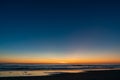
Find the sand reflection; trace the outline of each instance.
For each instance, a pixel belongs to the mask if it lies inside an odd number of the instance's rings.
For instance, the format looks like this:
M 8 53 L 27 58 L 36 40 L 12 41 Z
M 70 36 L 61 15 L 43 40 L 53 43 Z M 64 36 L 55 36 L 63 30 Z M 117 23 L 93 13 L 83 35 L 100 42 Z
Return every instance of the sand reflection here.
M 33 71 L 0 71 L 0 77 L 6 77 L 19 76 L 45 76 L 54 74 L 67 73 L 76 73 L 83 72 L 83 70 L 35 70 Z

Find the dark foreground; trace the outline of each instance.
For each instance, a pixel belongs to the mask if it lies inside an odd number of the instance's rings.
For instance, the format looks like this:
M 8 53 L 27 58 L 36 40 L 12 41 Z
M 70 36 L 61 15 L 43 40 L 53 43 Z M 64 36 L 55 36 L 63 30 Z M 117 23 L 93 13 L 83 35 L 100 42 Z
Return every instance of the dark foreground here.
M 104 70 L 106 71 L 92 71 L 81 73 L 68 73 L 60 74 L 49 76 L 43 76 L 41 77 L 39 76 L 35 77 L 37 76 L 31 77 L 0 77 L 0 80 L 120 80 L 120 70 L 108 70 L 110 71 Z

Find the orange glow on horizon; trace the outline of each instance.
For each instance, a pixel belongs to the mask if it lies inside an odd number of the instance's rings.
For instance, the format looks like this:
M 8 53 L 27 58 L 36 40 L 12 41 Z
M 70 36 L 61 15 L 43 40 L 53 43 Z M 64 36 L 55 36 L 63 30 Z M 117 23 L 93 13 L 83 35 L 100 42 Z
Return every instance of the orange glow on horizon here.
M 33 55 L 33 53 L 28 54 L 30 55 L 26 54 L 22 54 L 16 55 L 15 54 L 11 55 L 6 55 L 4 54 L 0 56 L 0 63 L 30 63 L 45 64 L 120 64 L 120 60 L 119 56 L 120 56 L 119 52 L 116 52 L 112 51 L 114 52 L 108 51 L 109 52 L 105 51 L 82 51 L 84 52 L 80 51 L 72 51 L 74 52 L 69 52 L 65 54 L 51 53 L 47 53 L 43 54 L 45 53 L 37 54 L 37 56 L 34 52 L 35 55 Z
M 30 63 L 43 64 L 120 64 L 120 60 L 114 59 L 109 60 L 111 59 L 82 59 L 72 58 L 74 59 L 70 58 L 72 59 L 0 59 L 0 63 Z

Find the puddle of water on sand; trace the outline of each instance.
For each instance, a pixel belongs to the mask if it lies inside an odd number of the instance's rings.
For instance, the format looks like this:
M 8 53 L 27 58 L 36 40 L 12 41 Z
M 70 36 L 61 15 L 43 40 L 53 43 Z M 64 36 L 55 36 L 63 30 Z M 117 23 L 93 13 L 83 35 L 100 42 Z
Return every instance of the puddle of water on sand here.
M 53 74 L 67 73 L 74 73 L 85 72 L 82 70 L 34 70 L 32 71 L 0 71 L 0 77 L 8 77 L 21 76 L 47 76 Z

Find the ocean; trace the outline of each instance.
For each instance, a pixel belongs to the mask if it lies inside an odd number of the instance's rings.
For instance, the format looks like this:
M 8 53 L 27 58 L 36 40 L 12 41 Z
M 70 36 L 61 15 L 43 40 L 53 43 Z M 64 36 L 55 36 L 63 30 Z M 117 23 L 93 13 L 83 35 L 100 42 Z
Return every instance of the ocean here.
M 88 71 L 93 70 L 111 70 L 120 69 L 120 64 L 112 65 L 108 64 L 110 65 L 107 64 L 106 66 L 105 64 L 101 65 L 91 65 L 93 64 L 89 65 L 83 65 L 73 64 L 75 65 L 69 64 L 63 64 L 65 65 L 61 64 L 0 64 L 0 77 L 7 77 L 22 76 L 47 76 L 55 74 L 68 73 L 76 73 Z

